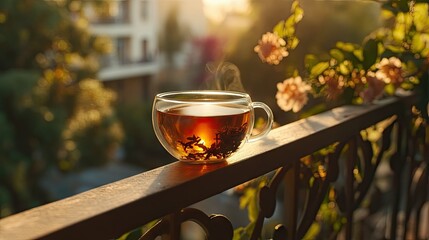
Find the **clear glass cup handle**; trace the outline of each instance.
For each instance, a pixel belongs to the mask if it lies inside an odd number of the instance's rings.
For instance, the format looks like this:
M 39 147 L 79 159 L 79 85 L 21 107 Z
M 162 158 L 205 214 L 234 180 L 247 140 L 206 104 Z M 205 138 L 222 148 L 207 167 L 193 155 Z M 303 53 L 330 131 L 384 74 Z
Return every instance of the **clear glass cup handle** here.
M 265 111 L 267 115 L 267 119 L 266 123 L 264 127 L 259 134 L 250 136 L 248 140 L 248 142 L 251 142 L 256 141 L 266 136 L 270 131 L 272 127 L 273 121 L 273 113 L 271 109 L 265 103 L 259 102 L 252 102 L 251 105 L 254 109 L 257 108 L 261 108 Z

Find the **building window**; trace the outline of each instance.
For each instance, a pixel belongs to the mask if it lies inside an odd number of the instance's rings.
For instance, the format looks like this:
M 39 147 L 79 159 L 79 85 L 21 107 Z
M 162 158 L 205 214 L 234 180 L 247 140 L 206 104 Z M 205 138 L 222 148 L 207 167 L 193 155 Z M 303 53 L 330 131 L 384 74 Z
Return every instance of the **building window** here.
M 142 62 L 146 62 L 150 61 L 150 56 L 148 50 L 149 52 L 148 47 L 148 41 L 147 39 L 143 39 L 142 44 Z
M 130 52 L 131 54 L 130 45 L 130 38 L 128 37 L 121 37 L 117 38 L 113 38 L 112 40 L 114 47 L 115 45 L 114 51 L 113 51 L 108 55 L 102 56 L 99 58 L 100 66 L 101 68 L 105 68 L 117 66 L 126 64 L 131 62 Z
M 90 23 L 95 24 L 101 24 L 122 23 L 129 23 L 129 10 L 130 6 L 129 4 L 129 0 L 112 0 L 100 1 L 94 0 L 96 1 L 83 1 L 85 5 L 84 4 L 85 14 L 90 22 Z
M 116 39 L 116 55 L 119 65 L 130 63 L 131 58 L 130 55 L 130 38 L 128 37 L 120 37 Z
M 150 8 L 150 2 L 147 0 L 141 0 L 141 17 L 143 21 L 148 21 L 150 16 L 149 17 L 150 11 L 149 6 Z

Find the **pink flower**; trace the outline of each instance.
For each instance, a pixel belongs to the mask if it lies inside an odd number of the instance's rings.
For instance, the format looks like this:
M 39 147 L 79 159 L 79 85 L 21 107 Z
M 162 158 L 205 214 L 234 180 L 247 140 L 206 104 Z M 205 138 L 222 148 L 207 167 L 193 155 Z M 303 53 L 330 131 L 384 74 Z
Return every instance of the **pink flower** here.
M 345 83 L 344 76 L 340 75 L 339 75 L 332 69 L 325 71 L 323 74 L 318 77 L 319 82 L 323 85 L 324 85 L 324 90 L 323 90 L 328 100 L 334 100 L 338 98 L 343 92 L 344 91 Z
M 381 79 L 377 78 L 375 73 L 371 72 L 368 72 L 366 77 L 366 81 L 368 85 L 366 89 L 359 94 L 365 103 L 369 103 L 375 101 L 373 100 L 379 99 L 382 95 L 384 91 L 384 88 L 386 84 L 383 79 Z
M 399 58 L 393 57 L 388 58 L 390 59 L 384 58 L 375 66 L 379 69 L 375 74 L 376 77 L 383 80 L 386 84 L 392 84 L 396 87 L 399 87 L 404 80 L 404 72 L 402 68 L 402 63 Z
M 285 40 L 281 38 L 276 34 L 275 33 L 267 32 L 267 33 L 263 35 L 261 39 L 258 41 L 258 45 L 254 47 L 254 51 L 259 54 L 258 55 L 263 62 L 266 62 L 270 64 L 275 65 L 279 64 L 281 60 L 289 54 L 287 51 L 285 46 L 286 44 Z
M 366 81 L 366 72 L 363 70 L 358 70 L 354 69 L 351 73 L 350 79 L 348 80 L 347 85 L 352 88 L 356 90 L 354 91 L 359 91 L 364 88 Z
M 308 99 L 307 93 L 311 90 L 311 86 L 304 82 L 300 76 L 296 77 L 287 79 L 277 84 L 277 88 L 278 90 L 276 95 L 277 103 L 280 108 L 285 111 L 290 111 L 297 112 L 301 110 L 303 106 L 307 103 Z

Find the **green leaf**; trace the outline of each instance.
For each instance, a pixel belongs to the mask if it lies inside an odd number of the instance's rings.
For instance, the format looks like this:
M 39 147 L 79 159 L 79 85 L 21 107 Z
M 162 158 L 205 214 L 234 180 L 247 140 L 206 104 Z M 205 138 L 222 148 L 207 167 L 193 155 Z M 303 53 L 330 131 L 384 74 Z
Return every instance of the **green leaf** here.
M 304 14 L 304 12 L 302 8 L 298 7 L 299 8 L 296 8 L 295 12 L 293 16 L 294 16 L 295 23 L 296 23 L 300 22 L 303 18 Z
M 244 193 L 240 198 L 240 208 L 243 209 L 247 207 L 250 203 L 252 198 L 253 198 L 256 193 L 256 189 L 252 187 L 250 187 L 246 189 Z
M 350 74 L 350 71 L 346 64 L 342 63 L 339 65 L 340 74 L 341 73 L 342 75 L 346 75 Z
M 321 230 L 321 228 L 320 224 L 315 222 L 315 223 L 312 224 L 305 235 L 303 239 L 317 239 L 318 236 Z
M 405 90 L 412 90 L 414 88 L 414 84 L 413 84 L 409 82 L 403 82 L 400 87 L 404 89 Z
M 413 19 L 410 14 L 400 13 L 399 12 L 396 18 L 396 24 L 393 30 L 393 36 L 394 40 L 398 41 L 403 41 L 406 37 L 412 25 L 413 21 Z
M 396 89 L 396 88 L 393 84 L 389 84 L 385 86 L 385 92 L 389 95 L 393 95 Z
M 245 189 L 244 193 L 240 198 L 240 208 L 242 209 L 247 207 L 248 215 L 248 217 L 251 222 L 256 221 L 259 212 L 258 199 L 258 187 L 256 187 L 250 186 Z M 259 183 L 263 185 L 264 182 Z
M 359 49 L 357 49 L 353 51 L 353 54 L 358 60 L 363 61 L 363 51 Z
M 283 38 L 284 36 L 284 29 L 285 23 L 282 19 L 279 23 L 277 23 L 273 29 L 273 32 L 277 34 L 280 38 Z
M 294 18 L 295 23 L 297 23 L 301 21 L 303 17 L 304 13 L 304 10 L 300 7 L 299 2 L 300 1 L 296 0 L 292 3 L 291 10 L 292 14 Z
M 425 42 L 423 40 L 423 36 L 422 38 L 421 34 L 417 34 L 413 36 L 412 43 L 411 47 L 413 52 L 419 52 L 423 50 L 425 46 Z
M 401 46 L 390 45 L 386 45 L 386 49 L 387 49 L 395 53 L 399 53 L 403 51 L 403 47 Z
M 429 57 L 429 46 L 425 48 L 424 48 L 422 52 L 421 51 L 421 56 L 428 57 Z
M 292 2 L 291 11 L 294 12 L 298 7 L 299 9 L 299 2 L 300 1 L 296 0 Z
M 295 27 L 293 26 L 289 26 L 285 25 L 284 32 L 283 31 L 284 36 L 282 37 L 290 37 L 294 36 L 295 32 Z
M 338 62 L 342 62 L 344 59 L 344 54 L 338 49 L 331 49 L 330 52 L 331 57 L 338 61 Z
M 284 24 L 286 28 L 290 27 L 294 27 L 294 26 L 296 22 L 295 23 L 295 18 L 292 14 L 291 16 L 289 16 L 286 20 Z
M 123 235 L 119 238 L 116 240 L 138 240 L 142 234 L 141 228 L 138 228 L 134 230 L 127 233 Z
M 315 177 L 313 176 L 309 178 L 308 186 L 311 188 L 314 184 L 315 180 Z
M 296 37 L 292 37 L 294 38 L 289 39 L 290 45 L 290 49 L 294 49 L 298 46 L 299 42 L 299 39 Z
M 405 36 L 405 26 L 401 24 L 402 25 L 397 25 L 394 29 L 392 33 L 393 33 L 393 37 L 396 41 L 400 42 L 401 40 L 402 42 Z
M 259 212 L 258 197 L 257 191 L 255 191 L 255 193 L 251 199 L 250 200 L 248 207 L 248 217 L 251 222 L 255 222 L 257 220 Z
M 279 37 L 283 38 L 287 37 L 290 38 L 294 37 L 296 31 L 295 28 L 296 24 L 302 20 L 304 12 L 302 8 L 299 6 L 299 2 L 295 0 L 292 4 L 291 10 L 291 14 L 285 21 L 281 21 L 273 28 L 273 32 L 275 32 Z M 297 45 L 297 40 L 294 40 L 293 44 Z
M 378 42 L 373 39 L 369 39 L 365 44 L 363 50 L 363 63 L 362 63 L 365 70 L 367 70 L 375 63 L 378 56 Z
M 247 240 L 251 238 L 252 233 L 255 226 L 255 222 L 251 222 L 245 227 L 240 227 L 234 230 L 233 240 Z
M 352 52 L 356 49 L 354 45 L 355 44 L 342 42 L 337 42 L 335 46 L 341 50 L 348 52 Z
M 243 227 L 238 227 L 240 228 L 236 228 L 234 231 L 233 236 L 233 240 L 239 240 L 243 239 L 243 236 L 245 232 L 245 228 Z
M 324 71 L 329 68 L 329 63 L 327 62 L 321 62 L 317 64 L 312 68 L 311 69 L 310 74 L 313 76 L 317 76 L 323 73 L 323 71 Z
M 393 12 L 389 10 L 385 9 L 382 9 L 381 14 L 382 18 L 387 20 L 388 19 L 393 18 L 395 16 Z
M 416 31 L 420 32 L 423 31 L 427 30 L 429 26 L 429 4 L 415 4 L 414 7 L 414 19 L 413 17 L 415 28 L 416 26 Z
M 386 49 L 384 45 L 382 44 L 378 44 L 378 50 L 377 50 L 380 56 L 381 55 L 385 52 Z
M 414 85 L 418 85 L 420 82 L 419 78 L 418 78 L 414 76 L 409 78 L 409 82 Z
M 423 56 L 427 56 L 422 54 L 427 51 L 427 50 L 429 47 L 429 34 L 425 33 L 419 34 L 421 33 L 418 33 L 413 36 L 412 43 L 411 47 L 413 52 L 417 53 L 421 53 Z
M 318 62 L 318 58 L 314 55 L 312 54 L 309 54 L 305 55 L 304 63 L 305 67 L 305 68 L 310 69 L 314 67 Z
M 291 76 L 293 77 L 297 77 L 300 76 L 299 71 L 298 69 L 295 69 L 292 74 Z

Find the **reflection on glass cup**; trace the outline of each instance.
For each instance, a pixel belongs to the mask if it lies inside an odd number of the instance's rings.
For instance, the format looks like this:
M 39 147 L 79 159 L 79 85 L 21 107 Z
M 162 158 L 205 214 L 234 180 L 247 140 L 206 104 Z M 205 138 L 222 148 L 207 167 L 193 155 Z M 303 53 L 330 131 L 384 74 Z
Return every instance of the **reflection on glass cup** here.
M 180 92 L 169 92 L 157 94 L 154 100 L 152 112 L 152 121 L 154 130 L 158 139 L 165 149 L 173 156 L 179 160 L 187 163 L 202 164 L 218 162 L 224 161 L 239 149 L 244 143 L 257 140 L 265 136 L 271 129 L 273 121 L 273 115 L 271 110 L 266 104 L 259 102 L 252 102 L 250 96 L 245 93 L 226 91 L 182 91 Z M 254 108 L 262 108 L 267 113 L 267 120 L 264 129 L 257 135 L 251 135 L 253 128 L 255 119 Z

